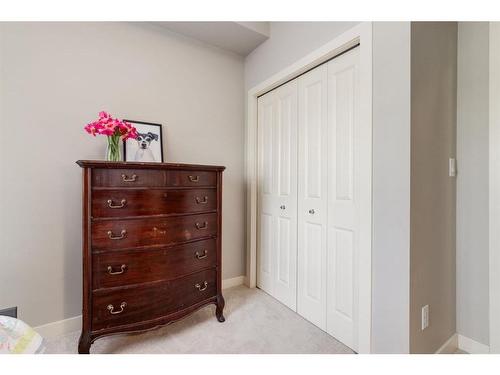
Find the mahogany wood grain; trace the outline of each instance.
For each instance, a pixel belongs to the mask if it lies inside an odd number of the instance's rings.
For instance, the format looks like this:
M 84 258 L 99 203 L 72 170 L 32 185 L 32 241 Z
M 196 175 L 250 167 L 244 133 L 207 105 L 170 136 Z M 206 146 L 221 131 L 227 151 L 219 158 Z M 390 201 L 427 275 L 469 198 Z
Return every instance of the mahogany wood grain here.
M 79 160 L 75 163 L 84 168 L 90 168 L 94 169 L 98 168 L 111 169 L 128 169 L 128 168 L 145 170 L 149 169 L 158 170 L 181 170 L 204 171 L 224 172 L 225 168 L 224 166 L 208 165 L 194 164 L 172 163 L 142 162 L 118 162 L 99 160 Z
M 92 180 L 93 187 L 162 187 L 166 186 L 166 171 L 162 170 L 123 169 L 94 169 Z
M 216 239 L 209 239 L 178 246 L 156 249 L 110 252 L 93 255 L 93 290 L 104 288 L 115 287 L 154 281 L 174 279 L 203 269 L 216 267 Z
M 94 292 L 92 330 L 97 331 L 108 327 L 154 319 L 168 314 L 216 295 L 216 272 L 214 268 L 175 280 L 110 290 L 105 290 Z M 112 312 L 107 307 L 111 305 L 113 308 Z
M 199 171 L 167 171 L 167 186 L 191 187 L 195 187 L 216 186 L 217 182 L 217 176 L 215 172 Z
M 214 237 L 217 233 L 217 213 L 211 214 L 204 214 L 184 216 L 178 216 L 162 218 L 134 219 L 126 219 L 92 222 L 92 247 L 94 251 L 101 250 L 109 250 L 128 249 L 137 247 L 154 246 L 164 246 L 209 237 Z
M 217 176 L 215 172 L 201 171 L 181 171 L 128 169 L 101 169 L 95 169 L 93 177 L 93 186 L 98 187 L 165 187 L 169 186 L 178 187 L 205 187 L 216 186 Z
M 195 213 L 213 211 L 217 209 L 217 189 L 190 189 L 178 190 L 156 189 L 140 189 L 136 190 L 114 189 L 112 190 L 97 190 L 93 191 L 92 207 L 92 218 L 103 218 L 137 216 L 178 214 Z

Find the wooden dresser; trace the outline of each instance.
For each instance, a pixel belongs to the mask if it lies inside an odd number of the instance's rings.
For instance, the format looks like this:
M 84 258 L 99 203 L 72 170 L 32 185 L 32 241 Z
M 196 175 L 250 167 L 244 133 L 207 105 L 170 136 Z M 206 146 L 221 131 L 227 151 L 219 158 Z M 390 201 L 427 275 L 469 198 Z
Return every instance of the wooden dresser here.
M 177 320 L 208 304 L 216 304 L 216 316 L 219 322 L 223 322 L 224 300 L 221 291 L 221 223 L 222 173 L 225 167 L 181 164 L 89 161 L 77 161 L 83 169 L 83 312 L 82 331 L 78 347 L 79 353 L 89 353 L 90 346 L 97 338 L 113 334 L 151 329 Z

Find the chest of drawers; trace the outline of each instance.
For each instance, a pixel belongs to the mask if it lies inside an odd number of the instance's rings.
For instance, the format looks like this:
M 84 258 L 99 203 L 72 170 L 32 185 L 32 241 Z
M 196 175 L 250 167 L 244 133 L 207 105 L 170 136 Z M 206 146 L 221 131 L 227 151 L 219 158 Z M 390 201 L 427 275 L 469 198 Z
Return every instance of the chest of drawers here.
M 215 304 L 217 321 L 223 322 L 224 300 L 221 291 L 221 235 L 222 173 L 225 167 L 181 164 L 86 161 L 81 160 L 76 163 L 83 168 L 83 208 L 82 212 L 83 232 L 83 284 L 82 329 L 78 349 L 79 353 L 89 353 L 91 344 L 100 337 L 114 334 L 147 330 L 173 322 L 209 304 Z

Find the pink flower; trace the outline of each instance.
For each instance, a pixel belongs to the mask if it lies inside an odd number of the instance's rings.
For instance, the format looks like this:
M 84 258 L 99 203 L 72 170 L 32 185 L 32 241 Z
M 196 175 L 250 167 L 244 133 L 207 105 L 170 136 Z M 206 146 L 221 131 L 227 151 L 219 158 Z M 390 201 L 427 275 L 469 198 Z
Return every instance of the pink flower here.
M 100 111 L 102 112 L 99 112 L 99 118 L 102 119 L 107 119 L 112 117 L 109 115 L 110 114 L 104 111 Z
M 84 129 L 88 133 L 94 136 L 98 135 L 113 136 L 120 136 L 124 140 L 131 138 L 137 138 L 137 131 L 135 127 L 128 123 L 116 118 L 114 118 L 108 113 L 102 110 L 99 114 L 99 119 L 86 125 Z

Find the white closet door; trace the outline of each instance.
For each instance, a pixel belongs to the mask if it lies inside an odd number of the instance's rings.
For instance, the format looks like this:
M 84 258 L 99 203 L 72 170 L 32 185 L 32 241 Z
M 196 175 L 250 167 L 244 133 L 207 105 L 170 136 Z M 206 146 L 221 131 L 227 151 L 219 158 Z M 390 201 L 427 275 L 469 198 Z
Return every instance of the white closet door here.
M 276 148 L 275 131 L 276 105 L 273 92 L 263 96 L 258 99 L 258 182 L 258 200 L 259 226 L 258 231 L 259 241 L 257 283 L 258 287 L 272 295 L 273 293 L 273 276 L 272 272 L 273 256 L 273 252 L 275 248 L 275 219 L 278 211 L 276 206 L 275 161 Z
M 298 187 L 298 296 L 297 307 L 298 313 L 322 329 L 326 330 L 326 300 L 327 292 L 326 288 L 327 210 L 327 140 L 327 64 L 318 67 L 300 77 L 298 93 L 299 110 Z
M 297 233 L 297 82 L 293 81 L 259 98 L 259 119 L 260 155 L 259 168 L 261 172 L 259 182 L 260 192 L 259 196 L 260 208 L 260 249 L 258 286 L 292 309 L 296 311 Z
M 335 59 L 328 63 L 328 257 L 327 283 L 328 299 L 327 332 L 356 351 L 357 347 L 358 284 L 357 265 L 359 250 L 359 236 L 360 190 L 363 183 L 360 173 L 360 163 L 366 164 L 366 160 L 360 160 L 360 156 L 365 154 L 358 147 L 362 136 L 359 124 L 359 47 Z

